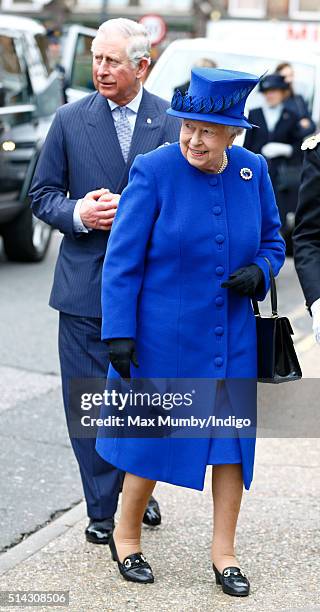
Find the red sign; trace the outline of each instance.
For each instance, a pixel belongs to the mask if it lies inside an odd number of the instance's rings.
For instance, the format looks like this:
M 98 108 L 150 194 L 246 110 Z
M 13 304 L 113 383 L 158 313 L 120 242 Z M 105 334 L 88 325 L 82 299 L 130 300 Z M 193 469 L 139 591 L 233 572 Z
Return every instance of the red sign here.
M 161 16 L 153 14 L 149 14 L 142 17 L 139 21 L 141 23 L 145 26 L 148 32 L 152 46 L 159 44 L 165 37 L 167 32 L 167 28 L 166 24 L 164 20 Z

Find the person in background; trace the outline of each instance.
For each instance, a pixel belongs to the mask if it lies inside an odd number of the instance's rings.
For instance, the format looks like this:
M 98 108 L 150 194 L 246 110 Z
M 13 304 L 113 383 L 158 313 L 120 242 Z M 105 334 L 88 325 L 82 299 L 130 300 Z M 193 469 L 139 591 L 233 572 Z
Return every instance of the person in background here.
M 214 60 L 207 58 L 201 58 L 194 63 L 194 67 L 200 67 L 217 68 L 217 64 Z M 174 92 L 175 93 L 178 91 L 183 95 L 187 94 L 189 86 L 190 86 L 190 78 L 189 80 L 179 86 L 175 87 Z
M 294 92 L 294 70 L 292 65 L 286 61 L 277 65 L 275 72 L 283 77 L 286 83 L 289 85 L 284 102 L 284 106 L 289 110 L 291 110 L 297 114 L 299 118 L 299 122 L 301 126 L 302 130 L 309 129 L 315 130 L 315 125 L 310 114 L 307 103 L 303 96 Z
M 288 254 L 292 253 L 291 237 L 294 224 L 294 218 L 297 202 L 297 196 L 300 178 L 302 161 L 301 145 L 302 139 L 313 131 L 313 125 L 303 129 L 300 124 L 300 117 L 294 110 L 286 108 L 286 101 L 291 87 L 280 74 L 270 74 L 261 81 L 260 88 L 264 98 L 264 103 L 261 107 L 250 110 L 249 115 L 249 122 L 260 128 L 247 131 L 244 142 L 244 146 L 255 153 L 260 153 L 266 158 L 279 209 L 282 226 L 282 232 L 286 240 Z
M 313 319 L 313 331 L 316 342 L 320 345 L 320 132 L 303 142 L 304 158 L 301 183 L 296 214 L 296 225 L 293 236 L 295 266 L 306 301 L 306 305 Z
M 119 18 L 105 22 L 100 27 L 92 44 L 93 68 L 93 79 L 97 91 L 74 103 L 63 105 L 57 112 L 40 155 L 30 192 L 34 214 L 63 234 L 55 272 L 50 305 L 59 311 L 59 350 L 64 404 L 71 442 L 79 465 L 89 518 L 89 524 L 85 533 L 88 541 L 98 544 L 107 544 L 114 525 L 114 518 L 123 477 L 121 472 L 102 460 L 95 450 L 95 437 L 75 437 L 70 429 L 71 399 L 70 382 L 74 379 L 101 379 L 103 386 L 108 362 L 108 347 L 101 340 L 101 275 L 106 246 L 117 207 L 119 195 L 126 186 L 130 168 L 137 154 L 150 151 L 167 142 L 174 142 L 178 139 L 180 122 L 176 119 L 165 114 L 168 102 L 148 92 L 140 85 L 150 61 L 150 42 L 145 27 L 131 20 Z M 158 525 L 162 519 L 156 499 L 151 498 L 148 502 L 143 521 L 149 525 Z

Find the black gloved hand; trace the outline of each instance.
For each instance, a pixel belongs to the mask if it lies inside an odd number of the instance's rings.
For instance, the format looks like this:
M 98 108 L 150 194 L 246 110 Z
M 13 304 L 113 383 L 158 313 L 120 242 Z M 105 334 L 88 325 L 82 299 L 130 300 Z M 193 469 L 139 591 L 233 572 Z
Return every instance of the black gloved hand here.
M 232 289 L 236 291 L 241 295 L 246 295 L 253 298 L 258 287 L 264 280 L 264 275 L 262 271 L 258 265 L 253 264 L 239 269 L 230 275 L 228 281 L 221 284 L 221 288 L 227 288 Z
M 109 339 L 108 341 L 109 351 L 109 355 L 110 361 L 115 370 L 120 374 L 121 378 L 130 379 L 130 362 L 132 362 L 135 367 L 139 367 L 135 350 L 135 343 L 133 339 L 129 338 Z

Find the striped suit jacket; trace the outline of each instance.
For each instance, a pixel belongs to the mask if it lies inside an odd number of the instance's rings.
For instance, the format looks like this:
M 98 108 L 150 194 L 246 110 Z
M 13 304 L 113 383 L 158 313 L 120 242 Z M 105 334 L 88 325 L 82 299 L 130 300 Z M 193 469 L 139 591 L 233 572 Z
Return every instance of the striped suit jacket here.
M 168 105 L 166 101 L 144 90 L 136 121 L 127 163 L 123 159 L 110 108 L 105 98 L 97 92 L 74 103 L 63 106 L 57 112 L 41 152 L 30 191 L 33 211 L 36 216 L 64 234 L 55 270 L 53 286 L 50 298 L 50 305 L 57 310 L 78 316 L 101 317 L 101 282 L 102 268 L 109 232 L 94 230 L 88 233 L 75 233 L 73 227 L 73 214 L 76 201 L 90 191 L 104 187 L 115 193 L 121 193 L 128 181 L 129 170 L 136 156 L 153 150 L 165 142 L 175 142 L 179 138 L 180 121 L 164 113 Z

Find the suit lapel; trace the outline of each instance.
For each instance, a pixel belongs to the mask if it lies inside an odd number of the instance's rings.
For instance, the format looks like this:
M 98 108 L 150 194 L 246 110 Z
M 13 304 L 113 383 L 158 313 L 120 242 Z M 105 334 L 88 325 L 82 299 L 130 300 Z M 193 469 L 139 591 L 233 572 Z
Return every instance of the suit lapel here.
M 132 164 L 135 158 L 138 154 L 143 154 L 153 150 L 161 144 L 161 139 L 162 131 L 165 121 L 166 116 L 164 110 L 160 113 L 153 96 L 144 89 L 142 98 L 137 115 L 134 132 L 132 138 L 128 159 L 119 182 L 117 192 L 120 193 L 126 185 L 128 181 L 129 171 Z
M 105 187 L 117 193 L 117 188 L 125 169 L 125 165 L 115 128 L 114 123 L 109 105 L 106 99 L 102 95 L 97 94 L 88 110 L 83 112 L 83 118 L 87 134 L 93 150 L 99 162 L 105 177 Z

